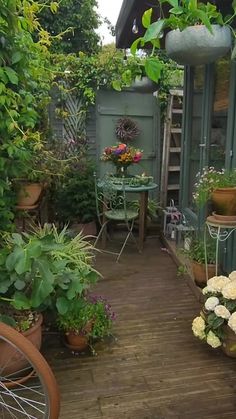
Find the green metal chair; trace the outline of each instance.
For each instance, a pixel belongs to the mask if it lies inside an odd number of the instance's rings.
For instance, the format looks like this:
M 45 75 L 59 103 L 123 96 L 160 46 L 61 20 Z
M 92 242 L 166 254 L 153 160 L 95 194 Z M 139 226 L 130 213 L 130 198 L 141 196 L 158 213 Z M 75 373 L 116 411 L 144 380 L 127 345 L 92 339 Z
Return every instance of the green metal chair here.
M 106 252 L 117 255 L 116 262 L 118 262 L 129 238 L 132 237 L 138 249 L 137 243 L 132 231 L 133 231 L 134 222 L 138 215 L 138 209 L 131 209 L 127 207 L 127 197 L 125 189 L 125 183 L 121 180 L 119 184 L 113 182 L 112 177 L 105 177 L 101 180 L 98 179 L 95 173 L 95 184 L 96 206 L 98 220 L 101 228 L 94 244 L 95 248 L 101 237 L 107 237 L 107 226 L 109 222 L 113 222 L 125 225 L 128 231 L 121 248 L 119 252 L 111 252 L 106 249 Z

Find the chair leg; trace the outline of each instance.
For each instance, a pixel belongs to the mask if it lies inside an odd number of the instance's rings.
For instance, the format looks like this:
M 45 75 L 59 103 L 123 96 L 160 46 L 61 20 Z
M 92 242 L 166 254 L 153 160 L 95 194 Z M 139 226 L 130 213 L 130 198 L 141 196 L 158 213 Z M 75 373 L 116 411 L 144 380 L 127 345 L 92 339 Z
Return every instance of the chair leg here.
M 102 234 L 104 231 L 104 230 L 108 223 L 108 221 L 106 221 L 101 227 L 100 231 L 95 241 L 94 246 L 95 247 L 99 240 L 102 235 Z
M 128 223 L 127 222 L 128 232 L 128 233 L 125 240 L 119 253 L 117 257 L 116 262 L 118 262 L 124 249 L 126 244 L 128 240 L 131 235 L 133 236 L 132 232 L 134 223 L 134 220 L 132 220 L 130 227 Z

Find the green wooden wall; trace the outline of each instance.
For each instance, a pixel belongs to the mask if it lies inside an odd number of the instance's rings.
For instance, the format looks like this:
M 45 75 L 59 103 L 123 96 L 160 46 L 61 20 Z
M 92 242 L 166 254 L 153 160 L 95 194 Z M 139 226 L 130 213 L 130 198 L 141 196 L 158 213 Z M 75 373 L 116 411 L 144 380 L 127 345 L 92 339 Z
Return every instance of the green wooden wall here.
M 98 92 L 96 107 L 96 133 L 97 155 L 97 164 L 99 175 L 102 176 L 108 172 L 114 172 L 114 168 L 111 164 L 102 162 L 100 159 L 103 149 L 108 146 L 116 144 L 118 141 L 115 134 L 115 129 L 118 119 L 124 116 L 129 117 L 135 121 L 141 131 L 139 135 L 130 144 L 143 150 L 143 157 L 140 163 L 129 166 L 129 174 L 140 174 L 144 172 L 153 176 L 155 181 L 159 184 L 160 176 L 160 163 L 161 159 L 160 152 L 160 112 L 157 98 L 151 93 L 141 93 L 130 91 L 124 91 L 120 92 L 103 90 Z M 159 190 L 153 192 L 153 196 L 157 197 Z

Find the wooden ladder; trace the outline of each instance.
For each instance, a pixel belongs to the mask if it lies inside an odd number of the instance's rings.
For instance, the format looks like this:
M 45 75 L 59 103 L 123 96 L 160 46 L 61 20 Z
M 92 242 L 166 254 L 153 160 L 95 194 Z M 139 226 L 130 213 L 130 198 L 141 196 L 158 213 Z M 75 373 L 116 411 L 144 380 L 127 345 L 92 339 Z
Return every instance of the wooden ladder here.
M 172 198 L 178 206 L 179 201 L 180 179 L 180 168 L 181 146 L 182 125 L 183 105 L 183 89 L 175 89 L 169 91 L 166 119 L 164 126 L 163 149 L 162 157 L 161 180 L 161 206 L 166 207 Z

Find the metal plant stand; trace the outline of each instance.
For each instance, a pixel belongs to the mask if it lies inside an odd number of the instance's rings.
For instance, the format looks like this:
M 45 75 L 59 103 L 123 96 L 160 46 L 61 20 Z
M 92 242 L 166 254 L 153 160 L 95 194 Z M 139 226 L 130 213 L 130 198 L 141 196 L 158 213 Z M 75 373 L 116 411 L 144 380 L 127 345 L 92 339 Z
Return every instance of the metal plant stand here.
M 206 277 L 208 281 L 207 259 L 207 232 L 214 239 L 216 240 L 216 269 L 215 273 L 217 277 L 218 274 L 218 270 L 219 250 L 219 243 L 222 242 L 226 242 L 228 239 L 236 229 L 236 221 L 228 221 L 218 220 L 213 216 L 208 216 L 206 222 L 204 237 L 205 258 L 206 270 Z

